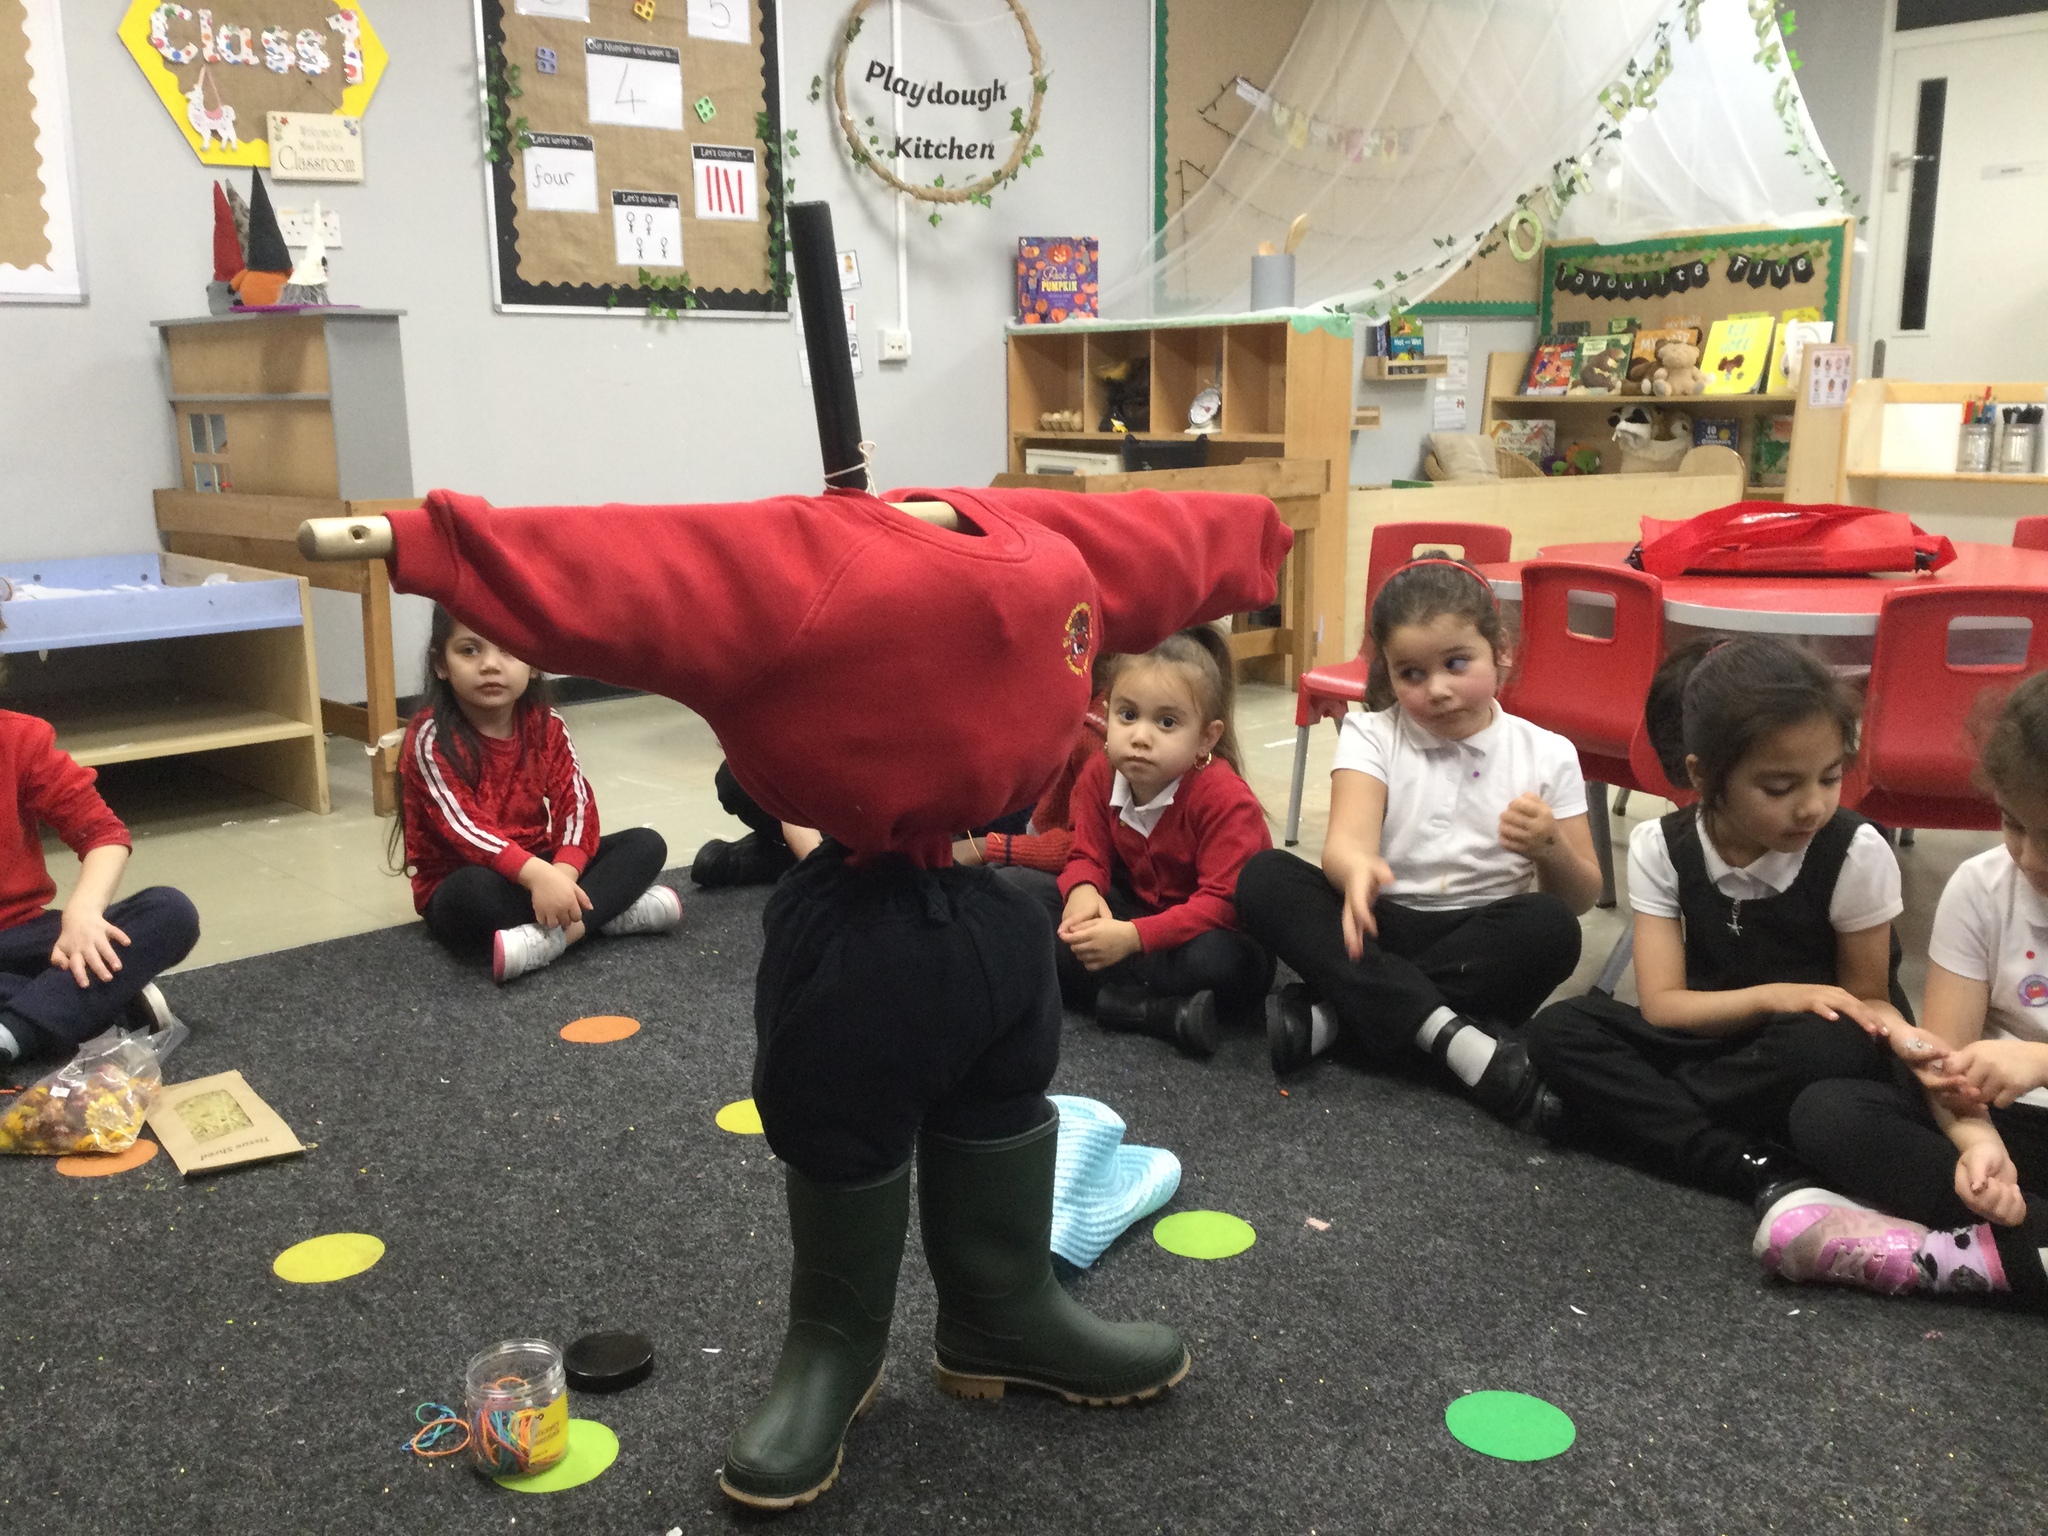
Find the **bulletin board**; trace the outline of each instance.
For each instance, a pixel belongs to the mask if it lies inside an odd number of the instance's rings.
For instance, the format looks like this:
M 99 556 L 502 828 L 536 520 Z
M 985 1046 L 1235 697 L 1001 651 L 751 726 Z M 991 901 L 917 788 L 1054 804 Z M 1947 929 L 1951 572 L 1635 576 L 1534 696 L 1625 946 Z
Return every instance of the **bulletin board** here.
M 1242 77 L 1262 87 L 1270 84 L 1310 8 L 1310 0 L 1268 0 L 1251 7 L 1238 0 L 1154 0 L 1155 98 L 1154 229 L 1160 229 L 1202 185 L 1249 118 L 1251 109 L 1233 92 L 1234 81 Z
M 57 0 L 0 0 L 0 302 L 80 302 L 86 294 L 78 247 L 71 121 Z
M 789 287 L 782 256 L 783 189 L 775 149 L 782 141 L 775 0 L 476 0 L 487 118 L 497 116 L 499 155 L 485 167 L 495 275 L 494 304 L 501 311 L 787 315 Z
M 1844 219 L 1814 226 L 1789 228 L 1753 227 L 1691 231 L 1605 246 L 1588 240 L 1547 243 L 1543 251 L 1538 331 L 1548 335 L 1559 321 L 1589 321 L 1595 333 L 1608 331 L 1610 321 L 1629 315 L 1650 326 L 1668 317 L 1697 316 L 1703 326 L 1735 314 L 1813 307 L 1834 324 L 1837 340 L 1847 336 L 1853 221 Z M 1690 280 L 1682 290 L 1671 286 L 1668 274 L 1682 266 L 1695 273 L 1704 265 L 1705 283 Z M 1600 294 L 1577 290 L 1577 275 L 1602 278 Z M 1619 288 L 1632 282 L 1636 291 L 1608 292 L 1604 279 L 1611 275 Z M 1782 286 L 1772 281 L 1778 261 L 1789 268 Z M 1764 281 L 1751 282 L 1761 262 Z

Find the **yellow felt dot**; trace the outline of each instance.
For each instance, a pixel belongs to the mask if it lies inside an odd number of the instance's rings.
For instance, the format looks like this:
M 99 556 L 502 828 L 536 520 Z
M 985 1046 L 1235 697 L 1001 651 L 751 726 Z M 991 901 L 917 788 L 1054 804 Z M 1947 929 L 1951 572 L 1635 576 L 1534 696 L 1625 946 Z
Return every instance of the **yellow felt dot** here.
M 758 1135 L 763 1133 L 763 1126 L 757 1106 L 752 1099 L 748 1098 L 729 1103 L 720 1109 L 716 1116 L 716 1124 L 722 1129 L 737 1135 Z
M 385 1253 L 385 1244 L 375 1236 L 361 1233 L 343 1232 L 327 1234 L 298 1243 L 280 1253 L 273 1263 L 273 1270 L 280 1278 L 292 1283 L 309 1284 L 333 1282 L 360 1274 L 375 1265 Z

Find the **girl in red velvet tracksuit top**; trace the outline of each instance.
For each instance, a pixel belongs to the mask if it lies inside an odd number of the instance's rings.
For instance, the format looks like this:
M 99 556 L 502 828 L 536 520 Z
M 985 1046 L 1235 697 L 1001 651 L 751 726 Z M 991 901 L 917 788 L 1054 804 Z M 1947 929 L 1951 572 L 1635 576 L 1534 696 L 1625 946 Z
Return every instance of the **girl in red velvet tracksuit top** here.
M 664 839 L 647 827 L 600 836 L 597 807 L 561 716 L 548 705 L 531 667 L 435 606 L 421 704 L 408 727 L 400 762 L 403 797 L 398 828 L 418 910 L 432 933 L 459 956 L 491 958 L 494 979 L 502 983 L 547 965 L 592 931 L 612 935 L 671 932 L 680 923 L 680 897 L 655 879 L 667 859 Z
M 1057 1065 L 1061 1018 L 1050 928 L 1037 903 L 984 868 L 953 867 L 953 839 L 1037 798 L 1069 751 L 1098 647 L 1142 653 L 1182 626 L 1270 603 L 1291 535 L 1265 497 L 1143 492 L 1096 496 L 1025 489 L 894 493 L 952 504 L 960 528 L 935 528 L 859 491 L 737 505 L 505 509 L 435 491 L 420 510 L 391 513 L 393 587 L 429 595 L 537 665 L 665 693 L 706 718 L 740 784 L 778 821 L 821 829 L 827 841 L 780 880 L 767 903 L 757 988 L 754 1093 L 769 1144 L 784 1164 L 793 1254 L 789 1327 L 769 1392 L 731 1441 L 720 1485 L 732 1499 L 768 1510 L 809 1502 L 833 1483 L 848 1427 L 881 1386 L 916 1149 L 923 1241 L 938 1295 L 935 1376 L 954 1395 L 992 1398 L 1018 1382 L 1082 1403 L 1119 1404 L 1155 1396 L 1183 1377 L 1191 1359 L 1177 1332 L 1159 1323 L 1105 1324 L 1086 1311 L 1052 1277 L 1049 1244 L 1057 1119 L 1044 1094 Z M 919 700 L 914 731 L 904 728 L 902 700 Z
M 1206 626 L 1178 633 L 1145 655 L 1119 657 L 1110 688 L 1106 752 L 1089 762 L 1074 786 L 1074 846 L 1058 882 L 1058 960 L 1063 996 L 1070 1006 L 1091 1009 L 1102 1026 L 1171 1038 L 1186 1054 L 1207 1058 L 1216 1051 L 1218 1008 L 1242 1011 L 1261 1001 L 1272 981 L 1274 960 L 1239 927 L 1232 897 L 1245 862 L 1272 845 L 1262 806 L 1244 780 L 1234 731 L 1231 659 L 1222 638 Z

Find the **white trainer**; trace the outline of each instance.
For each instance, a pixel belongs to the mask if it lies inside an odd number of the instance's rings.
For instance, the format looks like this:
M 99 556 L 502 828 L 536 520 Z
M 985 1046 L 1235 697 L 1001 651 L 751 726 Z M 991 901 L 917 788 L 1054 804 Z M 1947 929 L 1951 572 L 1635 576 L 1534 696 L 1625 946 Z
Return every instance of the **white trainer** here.
M 567 937 L 564 929 L 525 924 L 498 931 L 494 937 L 492 973 L 495 981 L 502 984 L 549 965 L 567 949 Z
M 682 905 L 679 894 L 670 886 L 655 884 L 644 891 L 628 908 L 602 927 L 600 931 L 609 936 L 644 934 L 664 934 L 672 931 L 681 923 Z

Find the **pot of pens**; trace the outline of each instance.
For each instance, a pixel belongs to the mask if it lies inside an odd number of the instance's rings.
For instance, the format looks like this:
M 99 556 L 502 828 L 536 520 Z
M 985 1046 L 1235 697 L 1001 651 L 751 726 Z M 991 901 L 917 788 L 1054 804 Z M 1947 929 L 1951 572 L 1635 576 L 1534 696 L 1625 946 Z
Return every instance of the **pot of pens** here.
M 2044 406 L 2038 405 L 2008 406 L 2001 409 L 2002 428 L 1995 468 L 1997 473 L 2029 475 L 2039 472 Z
M 486 1476 L 506 1476 L 538 1472 L 554 1465 L 566 1453 L 568 1420 L 567 1386 L 562 1353 L 556 1345 L 537 1338 L 502 1341 L 476 1354 L 468 1364 L 465 1377 L 465 1415 L 471 1460 Z
M 1983 397 L 1966 402 L 1958 444 L 1956 467 L 1957 473 L 1987 473 L 1992 469 L 1995 429 L 1995 410 L 1987 387 Z

